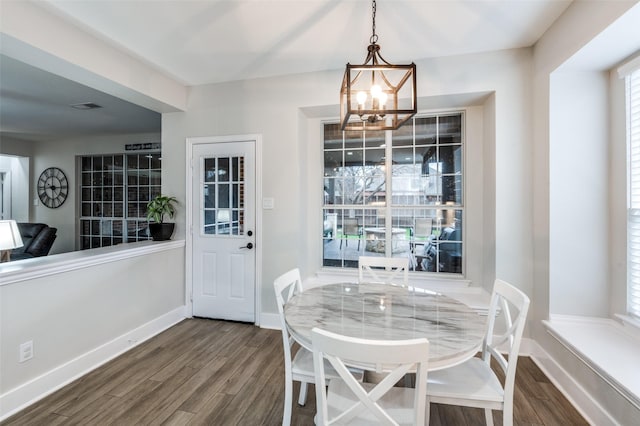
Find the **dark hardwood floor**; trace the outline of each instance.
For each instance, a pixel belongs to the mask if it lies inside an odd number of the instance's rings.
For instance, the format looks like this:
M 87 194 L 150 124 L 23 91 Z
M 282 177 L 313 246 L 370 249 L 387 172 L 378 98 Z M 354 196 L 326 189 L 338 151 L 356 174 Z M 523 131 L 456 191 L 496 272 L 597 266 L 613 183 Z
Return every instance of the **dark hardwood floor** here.
M 282 420 L 284 385 L 284 367 L 280 331 L 263 329 L 247 324 L 200 319 L 188 319 L 68 385 L 1 423 L 2 426 L 28 425 L 280 425 Z M 516 425 L 583 425 L 588 424 L 528 357 L 520 357 L 516 381 L 514 419 Z M 430 425 L 484 425 L 484 413 L 480 410 L 432 404 Z M 307 404 L 302 408 L 294 402 L 292 425 L 312 425 L 315 408 L 314 388 L 310 387 Z M 496 425 L 502 424 L 502 412 L 493 412 Z M 297 400 L 298 386 L 297 381 L 294 385 L 294 400 Z

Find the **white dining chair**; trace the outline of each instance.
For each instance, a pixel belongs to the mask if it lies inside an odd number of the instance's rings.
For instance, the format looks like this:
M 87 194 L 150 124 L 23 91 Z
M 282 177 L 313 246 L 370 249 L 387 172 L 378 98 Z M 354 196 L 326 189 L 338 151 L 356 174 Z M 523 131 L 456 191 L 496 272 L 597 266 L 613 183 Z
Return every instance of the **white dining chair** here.
M 367 425 L 377 424 L 388 425 L 414 425 L 421 426 L 428 423 L 428 415 L 425 410 L 426 400 L 427 373 L 429 353 L 429 341 L 425 338 L 406 340 L 372 340 L 348 337 L 317 328 L 313 328 L 312 333 L 313 353 L 316 378 L 316 383 L 326 380 L 324 364 L 327 359 L 341 377 L 331 380 L 327 390 L 323 387 L 316 387 L 316 425 L 348 424 Z M 371 366 L 377 370 L 384 370 L 389 373 L 378 384 L 358 382 L 349 372 L 345 361 Z M 416 371 L 416 384 L 414 388 L 398 387 L 393 386 L 410 371 Z
M 300 387 L 298 405 L 306 405 L 308 383 L 316 383 L 313 366 L 313 354 L 301 346 L 292 359 L 292 348 L 295 341 L 288 331 L 284 314 L 284 306 L 295 293 L 303 291 L 299 269 L 295 268 L 274 279 L 274 285 L 282 332 L 285 366 L 285 394 L 283 418 L 283 426 L 290 425 L 291 420 L 293 389 L 293 381 L 300 381 Z M 334 369 L 327 364 L 327 380 L 338 377 Z M 363 381 L 363 371 L 353 369 L 352 373 L 357 380 Z
M 503 410 L 503 425 L 513 425 L 513 398 L 516 369 L 520 345 L 530 300 L 525 294 L 513 286 L 497 278 L 493 289 L 486 331 L 482 346 L 482 358 L 475 357 L 459 365 L 430 373 L 427 389 L 427 411 L 430 403 L 436 403 L 481 408 L 485 409 L 486 425 L 493 425 L 492 410 Z M 490 366 L 492 356 L 505 374 L 504 386 L 500 381 Z M 496 318 L 499 314 L 505 320 L 505 331 L 496 337 Z M 508 359 L 500 352 L 504 348 Z
M 383 283 L 387 284 L 391 283 L 407 285 L 408 279 L 409 259 L 393 257 L 391 258 L 379 256 L 359 256 L 359 282 Z

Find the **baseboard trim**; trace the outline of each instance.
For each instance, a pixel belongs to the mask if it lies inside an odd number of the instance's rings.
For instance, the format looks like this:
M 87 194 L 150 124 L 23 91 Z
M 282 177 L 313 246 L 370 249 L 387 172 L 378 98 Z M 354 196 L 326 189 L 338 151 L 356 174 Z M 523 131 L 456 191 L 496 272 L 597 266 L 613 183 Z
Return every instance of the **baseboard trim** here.
M 272 329 L 281 330 L 281 323 L 279 314 L 269 313 L 262 313 L 260 317 L 260 327 L 267 329 Z
M 128 332 L 37 377 L 26 383 L 8 391 L 0 396 L 0 422 L 66 385 L 125 352 L 174 325 L 185 318 L 185 307 L 181 306 Z
M 530 340 L 531 349 L 530 357 L 539 368 L 554 385 L 587 421 L 591 425 L 607 426 L 609 425 L 614 426 L 618 424 L 600 404 L 553 358 L 534 340 Z

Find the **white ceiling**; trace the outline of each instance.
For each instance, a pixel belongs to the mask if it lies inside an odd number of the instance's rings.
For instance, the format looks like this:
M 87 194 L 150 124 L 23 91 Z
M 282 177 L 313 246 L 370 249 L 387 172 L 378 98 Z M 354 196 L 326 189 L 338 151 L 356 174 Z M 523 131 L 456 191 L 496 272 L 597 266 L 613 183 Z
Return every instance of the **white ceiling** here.
M 156 68 L 161 72 L 187 86 L 306 72 L 341 69 L 348 63 L 363 63 L 371 34 L 371 2 L 367 0 L 196 0 L 44 0 L 36 3 L 49 11 Z M 532 46 L 570 4 L 571 0 L 443 0 L 439 1 L 397 0 L 379 0 L 377 4 L 376 30 L 383 57 L 391 63 L 403 63 L 427 58 Z M 10 63 L 14 74 L 4 66 L 8 61 L 0 57 L 2 64 L 0 79 L 0 131 L 25 134 L 25 139 L 39 140 L 45 135 L 63 131 L 72 132 L 76 125 L 84 132 L 91 131 L 89 124 L 95 125 L 94 132 L 103 132 L 105 124 L 121 125 L 113 131 L 121 132 L 125 123 L 131 123 L 131 132 L 141 130 L 134 125 L 145 119 L 145 111 L 137 111 L 125 103 L 119 114 L 116 100 L 81 85 L 72 90 L 69 82 L 54 76 L 48 82 L 42 73 L 18 71 L 19 63 Z M 63 121 L 43 112 L 48 106 L 90 101 L 100 103 L 99 99 L 106 103 L 114 102 L 111 108 L 79 112 L 95 114 L 94 124 L 86 120 L 86 115 L 77 122 L 68 114 Z M 76 93 L 78 101 L 70 101 L 70 93 Z
M 43 4 L 59 15 L 155 66 L 186 85 L 197 85 L 278 75 L 343 68 L 347 62 L 363 63 L 372 31 L 371 2 L 367 0 L 305 0 L 169 1 L 147 0 L 128 1 L 98 0 L 90 1 L 46 0 Z M 567 0 L 452 0 L 430 1 L 404 0 L 382 0 L 377 3 L 376 29 L 382 54 L 389 62 L 398 63 L 425 58 L 532 46 L 571 2 Z

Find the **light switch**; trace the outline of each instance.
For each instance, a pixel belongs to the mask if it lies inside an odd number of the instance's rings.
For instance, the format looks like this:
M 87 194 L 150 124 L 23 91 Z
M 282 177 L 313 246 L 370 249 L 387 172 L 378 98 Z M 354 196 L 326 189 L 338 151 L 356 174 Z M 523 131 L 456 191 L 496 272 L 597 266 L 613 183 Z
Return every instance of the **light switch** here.
M 263 197 L 263 209 L 273 209 L 274 207 L 274 198 L 270 198 L 265 197 L 264 199 Z

